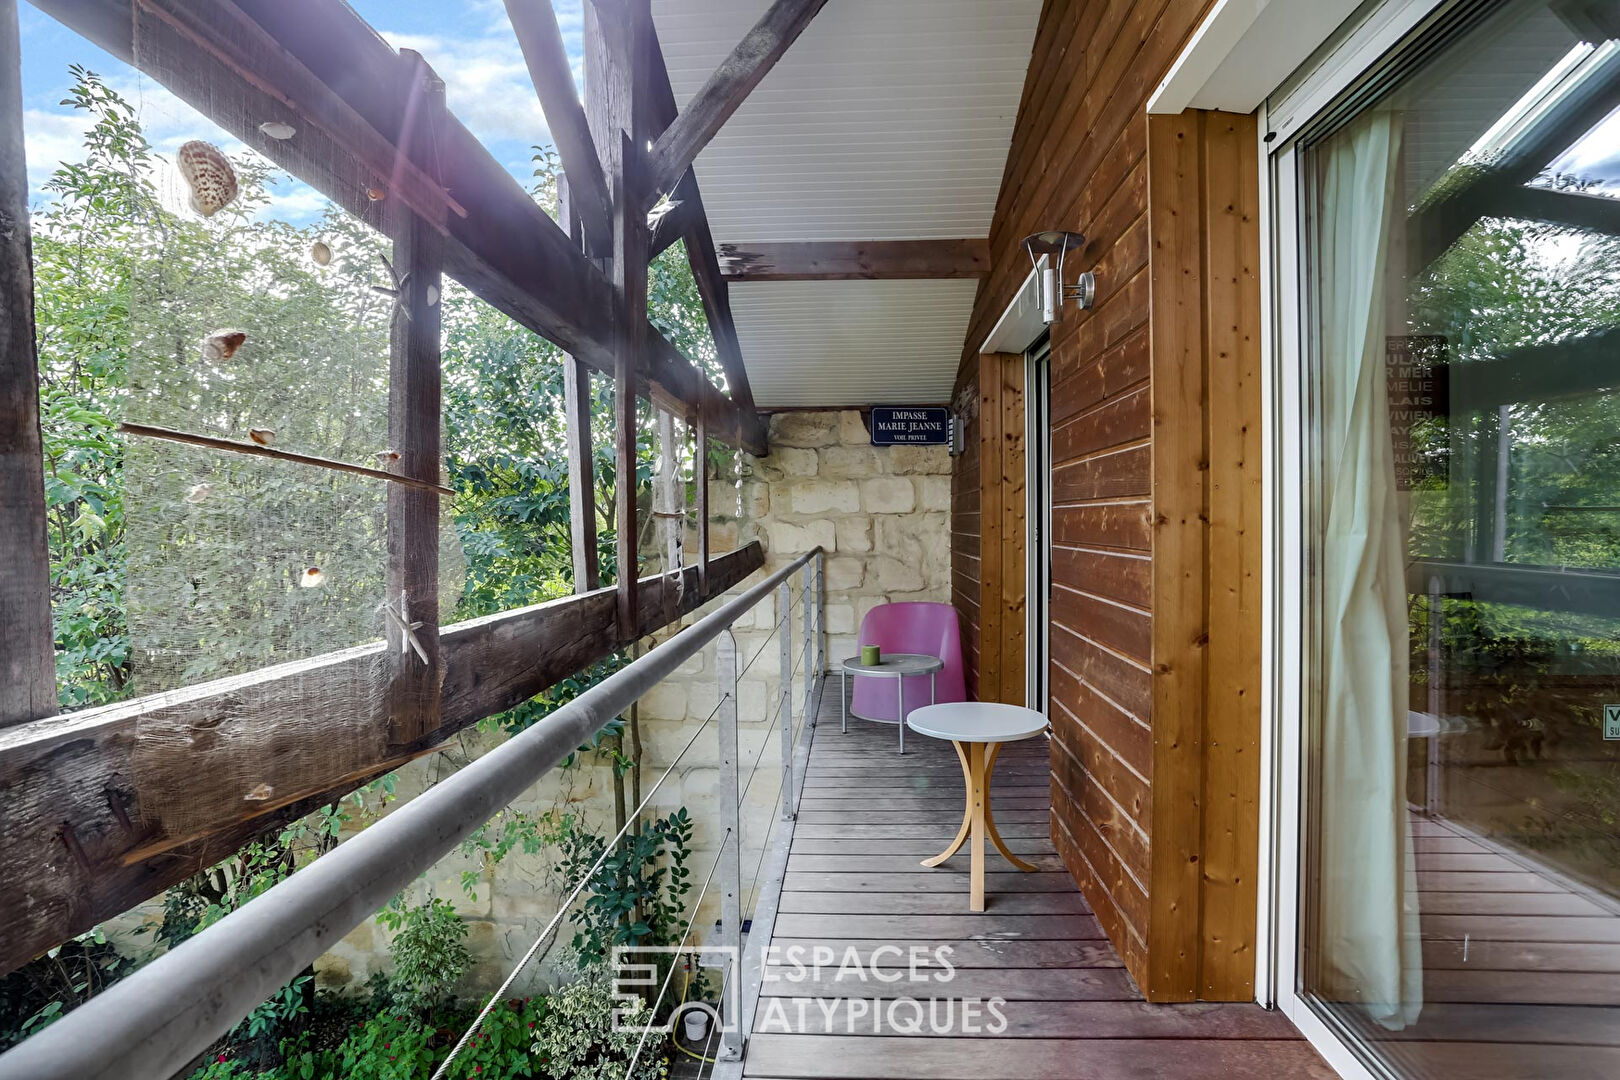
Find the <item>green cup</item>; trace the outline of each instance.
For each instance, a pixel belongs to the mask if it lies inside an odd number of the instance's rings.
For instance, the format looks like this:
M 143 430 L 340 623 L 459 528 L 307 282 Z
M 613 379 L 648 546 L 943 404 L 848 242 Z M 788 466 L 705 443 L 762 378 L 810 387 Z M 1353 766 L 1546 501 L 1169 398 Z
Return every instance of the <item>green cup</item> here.
M 876 645 L 865 645 L 861 647 L 861 663 L 864 665 L 873 666 L 879 664 L 881 659 L 880 647 Z

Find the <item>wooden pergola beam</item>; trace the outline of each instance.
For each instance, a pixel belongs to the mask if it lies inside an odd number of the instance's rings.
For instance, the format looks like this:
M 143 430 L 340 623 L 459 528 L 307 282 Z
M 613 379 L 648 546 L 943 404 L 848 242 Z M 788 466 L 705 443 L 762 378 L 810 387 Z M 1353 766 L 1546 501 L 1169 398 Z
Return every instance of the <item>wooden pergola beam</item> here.
M 678 236 L 685 238 L 687 259 L 704 307 L 718 356 L 749 443 L 765 444 L 768 425 L 757 413 L 729 303 L 729 293 L 722 275 L 695 171 L 689 167 L 671 196 L 680 203 L 668 218 L 682 215 L 677 222 L 664 221 L 655 235 L 654 254 L 664 249 L 656 245 L 658 236 L 667 237 L 665 247 Z M 653 26 L 649 26 L 648 98 L 654 129 L 664 132 L 678 117 L 667 67 Z
M 649 155 L 649 181 L 654 195 L 670 190 L 693 163 L 700 152 L 772 68 L 825 4 L 826 0 L 776 0 L 751 31 L 743 38 L 669 127 L 659 137 Z
M 570 187 L 573 211 L 579 216 L 590 251 L 601 253 L 611 251 L 611 204 L 605 175 L 576 87 L 551 0 L 505 0 L 505 5 Z
M 762 548 L 755 543 L 713 560 L 703 587 L 696 567 L 639 582 L 647 604 L 629 636 L 618 629 L 615 589 L 603 589 L 445 627 L 440 638 L 444 664 L 441 723 L 413 743 L 390 745 L 386 710 L 364 715 L 332 712 L 331 698 L 370 681 L 387 646 L 381 642 L 122 703 L 0 729 L 0 791 L 5 792 L 0 837 L 0 974 L 216 863 L 253 837 L 302 816 L 433 750 L 478 720 L 511 708 L 657 628 L 669 610 L 685 615 L 739 583 L 764 564 Z
M 399 196 L 444 231 L 443 270 L 493 306 L 603 373 L 611 373 L 620 329 L 611 283 L 460 122 L 448 115 L 433 145 L 402 143 L 405 106 L 396 89 L 403 59 L 346 5 L 248 0 L 34 0 L 35 5 L 102 48 L 150 75 L 248 145 L 380 231 L 385 204 Z M 715 436 L 729 443 L 750 435 L 732 403 L 658 332 L 648 327 L 641 374 L 655 394 L 708 412 L 716 419 Z M 273 140 L 258 129 L 265 120 L 281 120 L 298 129 L 294 139 Z M 372 202 L 366 189 L 383 188 L 385 200 Z M 764 453 L 758 440 L 745 448 Z
M 783 281 L 808 280 L 984 278 L 991 267 L 987 239 L 983 238 L 884 241 L 727 243 L 719 246 L 720 268 L 727 281 Z

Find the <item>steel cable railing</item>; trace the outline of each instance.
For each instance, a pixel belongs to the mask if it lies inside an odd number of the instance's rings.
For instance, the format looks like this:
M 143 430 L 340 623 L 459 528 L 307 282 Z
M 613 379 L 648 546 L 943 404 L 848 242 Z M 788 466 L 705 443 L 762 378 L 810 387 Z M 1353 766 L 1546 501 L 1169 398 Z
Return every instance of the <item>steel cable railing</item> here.
M 129 1076 L 171 1076 L 282 987 L 595 735 L 599 730 L 714 640 L 722 641 L 721 690 L 715 710 L 693 735 L 688 747 L 718 720 L 723 778 L 721 824 L 732 842 L 722 843 L 716 873 L 723 887 L 721 941 L 740 955 L 741 928 L 736 759 L 738 658 L 731 626 L 779 585 L 825 557 L 819 548 L 802 555 L 500 745 L 201 932 L 0 1056 L 0 1080 L 126 1080 Z M 824 567 L 817 565 L 815 634 L 819 656 L 825 632 Z M 736 1061 L 742 1050 L 737 1032 L 722 1032 L 720 1056 Z M 784 776 L 791 768 L 790 747 L 784 738 Z
M 725 702 L 723 698 L 705 719 L 647 792 L 644 798 L 626 818 L 625 824 L 613 838 L 605 844 L 602 852 L 571 890 L 560 902 L 557 911 L 493 994 L 489 998 L 446 1058 L 433 1073 L 431 1080 L 441 1080 L 469 1041 L 475 1037 L 495 1005 L 502 1000 L 518 976 L 534 958 L 597 872 L 616 851 L 620 842 L 638 822 L 641 813 L 651 802 L 654 796 L 718 714 Z

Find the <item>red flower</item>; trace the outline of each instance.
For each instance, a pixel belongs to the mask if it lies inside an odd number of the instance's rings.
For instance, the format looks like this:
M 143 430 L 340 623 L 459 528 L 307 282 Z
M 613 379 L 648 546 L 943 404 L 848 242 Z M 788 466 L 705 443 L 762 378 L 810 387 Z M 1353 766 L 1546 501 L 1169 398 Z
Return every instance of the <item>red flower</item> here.
M 531 1020 L 528 1024 L 528 1028 L 533 1029 L 535 1026 L 535 1022 Z
M 223 1053 L 220 1053 L 217 1058 L 217 1062 L 223 1063 L 227 1060 L 227 1056 Z

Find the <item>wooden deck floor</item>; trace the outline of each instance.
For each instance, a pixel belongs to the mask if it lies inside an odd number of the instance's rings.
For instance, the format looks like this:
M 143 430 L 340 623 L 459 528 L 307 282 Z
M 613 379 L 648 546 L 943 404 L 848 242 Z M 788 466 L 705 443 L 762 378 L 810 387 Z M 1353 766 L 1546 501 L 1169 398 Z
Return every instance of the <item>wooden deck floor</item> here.
M 1146 1005 L 1054 853 L 1047 836 L 1049 789 L 1045 739 L 1006 747 L 997 765 L 992 797 L 995 819 L 1010 847 L 1041 867 L 1033 874 L 1017 873 L 990 849 L 986 913 L 968 912 L 966 849 L 939 870 L 924 869 L 918 861 L 946 847 L 960 821 L 964 781 L 950 745 L 917 735 L 898 756 L 893 727 L 852 720 L 848 735 L 839 733 L 838 682 L 830 679 L 813 739 L 772 942 L 776 965 L 767 969 L 744 1071 L 757 1078 L 888 1078 L 937 1080 L 1178 1078 L 1328 1078 L 1334 1075 L 1282 1015 L 1250 1005 Z M 926 961 L 947 945 L 950 975 L 936 961 L 913 982 L 907 967 L 914 947 Z M 874 979 L 873 960 L 886 976 L 903 973 L 896 983 Z

